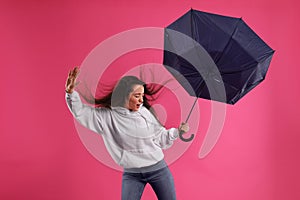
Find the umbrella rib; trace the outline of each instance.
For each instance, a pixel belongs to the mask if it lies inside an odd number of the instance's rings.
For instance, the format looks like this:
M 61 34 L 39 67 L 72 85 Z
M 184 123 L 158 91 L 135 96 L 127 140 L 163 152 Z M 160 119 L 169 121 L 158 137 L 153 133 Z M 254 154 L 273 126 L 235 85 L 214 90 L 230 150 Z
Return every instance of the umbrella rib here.
M 214 21 L 209 18 L 207 18 L 211 23 L 215 24 L 215 26 L 219 28 L 219 30 L 226 34 L 230 36 L 230 38 L 227 43 L 224 47 L 222 51 L 223 53 L 227 49 L 231 41 L 236 41 L 233 37 L 235 33 L 236 33 L 239 26 L 242 22 L 245 23 L 242 18 L 230 17 L 238 20 L 234 29 L 230 35 L 228 34 L 220 28 L 218 26 Z M 239 70 L 230 72 L 223 72 L 220 74 L 232 74 L 236 72 L 239 73 L 239 72 L 253 68 L 259 63 L 251 54 L 248 54 L 254 61 L 255 59 L 256 65 L 252 67 L 244 68 L 243 70 Z M 265 58 L 264 60 L 271 56 L 273 56 L 272 55 L 274 51 L 272 51 L 265 55 L 264 54 Z M 221 58 L 222 58 L 224 54 L 220 54 L 222 55 L 214 61 L 217 64 Z M 241 49 L 245 50 L 245 49 L 240 43 L 236 42 L 239 46 Z M 257 35 L 256 33 L 253 34 Z
M 239 24 L 241 22 L 241 18 L 239 18 L 237 23 L 236 24 L 236 25 L 230 36 L 230 38 L 227 43 L 224 47 L 222 51 L 223 52 L 227 49 L 231 40 L 233 40 L 233 36 L 236 32 Z M 216 63 L 219 62 L 219 61 L 222 57 L 224 55 L 222 52 L 222 54 L 216 62 Z M 221 29 L 223 33 L 224 31 L 224 33 L 226 32 Z
M 195 72 L 191 72 L 190 73 L 186 73 L 182 74 L 184 76 L 188 76 L 197 75 L 197 77 L 199 73 Z
M 247 70 L 254 68 L 255 68 L 255 66 L 253 67 L 249 67 L 242 70 L 234 70 L 223 72 L 225 71 L 220 72 L 221 75 L 226 75 L 239 73 L 244 71 Z
M 213 20 L 210 19 L 212 18 L 207 18 L 211 23 L 215 24 L 216 27 L 225 34 L 230 36 L 230 38 L 224 47 L 222 51 L 223 52 L 227 49 L 230 43 L 230 41 L 234 40 L 235 41 L 235 39 L 233 37 L 233 35 L 237 32 L 238 26 L 241 22 L 243 22 L 242 18 L 240 18 L 230 17 L 238 20 L 238 22 L 236 24 L 235 28 L 234 29 L 230 35 L 228 34 L 220 28 L 219 27 Z M 217 64 L 221 58 L 222 58 L 224 54 L 222 54 L 219 58 L 214 61 Z M 237 44 L 243 49 L 244 49 L 238 42 Z M 245 69 L 237 71 L 238 72 L 242 71 Z M 255 59 L 250 55 L 253 59 L 253 60 L 257 60 Z M 251 68 L 246 68 L 249 69 L 254 67 L 249 67 Z M 225 71 L 224 75 L 226 73 Z M 231 71 L 230 73 L 232 73 Z M 222 72 L 221 74 L 223 74 Z M 193 32 L 192 33 L 193 35 Z

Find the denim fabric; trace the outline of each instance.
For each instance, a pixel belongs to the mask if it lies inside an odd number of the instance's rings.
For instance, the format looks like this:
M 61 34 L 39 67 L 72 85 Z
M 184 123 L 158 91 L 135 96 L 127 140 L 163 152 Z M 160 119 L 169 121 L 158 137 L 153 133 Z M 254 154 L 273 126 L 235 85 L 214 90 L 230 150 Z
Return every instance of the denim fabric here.
M 124 171 L 122 179 L 122 200 L 140 200 L 145 187 L 148 182 L 153 189 L 157 196 L 158 200 L 176 200 L 176 196 L 174 182 L 173 177 L 168 167 L 166 167 L 159 169 L 155 171 L 151 171 L 136 173 L 128 172 Z

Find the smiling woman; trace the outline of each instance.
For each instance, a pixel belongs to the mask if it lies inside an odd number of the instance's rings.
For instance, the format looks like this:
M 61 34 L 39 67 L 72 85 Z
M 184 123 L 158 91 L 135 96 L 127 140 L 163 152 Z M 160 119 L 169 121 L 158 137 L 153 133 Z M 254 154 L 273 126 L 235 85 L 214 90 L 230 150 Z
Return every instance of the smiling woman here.
M 153 99 L 152 95 L 157 93 L 162 87 L 156 88 L 143 82 L 134 76 L 126 76 L 120 79 L 112 91 L 102 98 L 98 99 L 91 96 L 89 98 L 85 97 L 90 103 L 94 103 L 96 107 L 89 106 L 81 102 L 79 94 L 74 91 L 79 70 L 76 66 L 69 74 L 66 85 L 66 100 L 69 108 L 75 118 L 85 127 L 102 135 L 106 147 L 111 156 L 116 163 L 124 168 L 122 183 L 122 200 L 139 200 L 147 183 L 151 185 L 159 200 L 172 200 L 176 199 L 175 189 L 173 177 L 164 159 L 163 149 L 169 148 L 178 137 L 179 131 L 186 132 L 190 129 L 187 123 L 183 123 L 177 128 L 165 129 L 151 111 L 151 105 L 148 99 Z

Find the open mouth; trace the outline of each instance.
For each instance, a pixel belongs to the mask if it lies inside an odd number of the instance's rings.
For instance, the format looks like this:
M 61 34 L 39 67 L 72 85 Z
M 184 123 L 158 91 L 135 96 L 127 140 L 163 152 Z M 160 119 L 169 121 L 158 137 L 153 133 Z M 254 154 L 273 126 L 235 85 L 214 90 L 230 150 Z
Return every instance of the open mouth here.
M 138 110 L 142 105 L 143 104 L 138 104 L 136 106 Z

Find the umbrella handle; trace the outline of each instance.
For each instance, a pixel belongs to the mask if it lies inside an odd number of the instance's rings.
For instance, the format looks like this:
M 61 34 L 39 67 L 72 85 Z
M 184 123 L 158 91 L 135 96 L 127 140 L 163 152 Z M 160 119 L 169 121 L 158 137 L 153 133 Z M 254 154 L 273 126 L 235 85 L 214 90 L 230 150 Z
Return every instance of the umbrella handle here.
M 182 141 L 186 142 L 190 142 L 189 141 L 193 140 L 194 136 L 194 134 L 190 134 L 192 135 L 188 138 L 185 138 L 183 137 L 184 131 L 179 131 L 179 137 Z
M 187 142 L 188 142 L 192 140 L 193 140 L 194 136 L 194 134 L 190 134 L 192 135 L 188 138 L 185 138 L 183 137 L 184 131 L 180 130 L 179 133 L 179 137 L 182 141 Z M 190 111 L 186 120 L 186 122 L 187 122 L 195 105 L 197 101 L 198 98 L 196 97 L 192 107 Z

